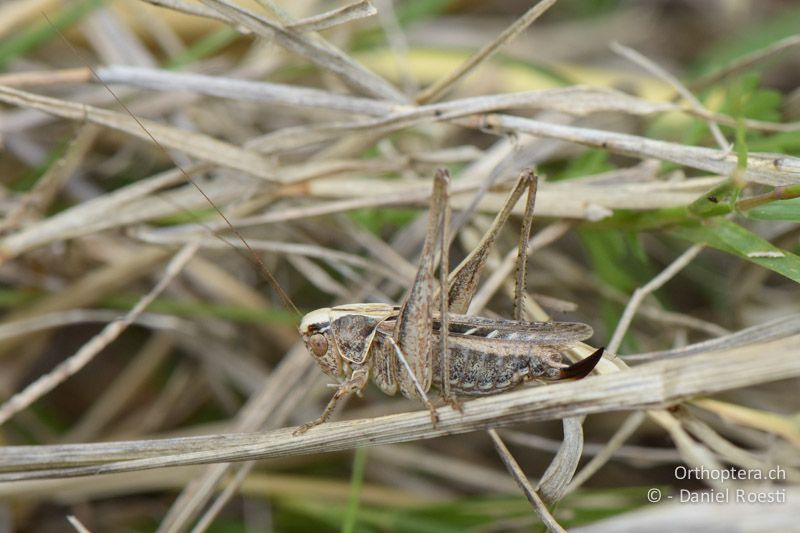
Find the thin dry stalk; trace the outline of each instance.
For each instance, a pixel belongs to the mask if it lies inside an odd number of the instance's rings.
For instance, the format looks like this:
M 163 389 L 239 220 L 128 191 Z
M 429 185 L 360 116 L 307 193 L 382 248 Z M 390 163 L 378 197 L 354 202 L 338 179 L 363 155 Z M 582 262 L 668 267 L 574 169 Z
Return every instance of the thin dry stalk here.
M 748 344 L 763 342 L 776 338 L 794 335 L 800 332 L 800 315 L 790 315 L 732 333 L 727 334 L 688 346 L 668 350 L 628 355 L 624 356 L 626 362 L 640 362 L 672 357 L 680 357 L 713 350 L 720 350 Z
M 630 445 L 624 445 L 617 448 L 612 455 L 617 460 L 636 465 L 648 465 L 671 464 L 679 463 L 681 459 L 680 455 L 672 448 L 660 448 Z M 533 434 L 510 430 L 504 430 L 503 434 L 506 440 L 520 446 L 555 453 L 561 445 L 561 440 L 552 439 Z M 584 455 L 593 457 L 603 452 L 608 444 L 592 443 L 584 443 Z
M 457 122 L 480 129 L 522 133 L 564 140 L 606 150 L 623 155 L 641 158 L 655 158 L 722 175 L 732 175 L 738 166 L 736 155 L 709 148 L 683 145 L 626 134 L 554 124 L 509 115 L 493 114 L 471 119 L 461 119 Z M 749 153 L 746 165 L 740 175 L 743 180 L 775 186 L 800 183 L 800 159 L 790 156 Z
M 376 15 L 378 10 L 367 0 L 359 0 L 359 1 L 316 15 L 306 17 L 286 25 L 286 28 L 300 32 L 319 31 L 361 19 Z
M 180 272 L 183 267 L 191 258 L 198 249 L 198 245 L 187 245 L 174 256 L 167 266 L 164 275 L 154 287 L 134 305 L 132 309 L 122 317 L 107 325 L 99 334 L 94 337 L 73 355 L 67 358 L 50 372 L 42 376 L 0 405 L 0 424 L 4 423 L 20 411 L 26 408 L 84 367 L 102 350 L 119 336 L 155 299 Z
M 200 533 L 207 530 L 211 525 L 213 521 L 232 497 L 238 493 L 242 484 L 251 472 L 255 465 L 254 461 L 235 466 L 235 473 L 230 481 L 192 528 L 192 533 Z M 160 526 L 158 532 L 169 531 Z M 178 530 L 178 523 L 173 530 Z
M 690 85 L 691 90 L 696 91 L 700 91 L 718 82 L 723 79 L 731 76 L 784 51 L 800 45 L 800 35 L 791 35 L 782 39 L 763 48 L 736 58 L 723 67 L 709 74 L 698 79 Z
M 581 486 L 597 472 L 601 467 L 607 463 L 640 426 L 645 419 L 645 413 L 641 411 L 636 411 L 627 417 L 608 442 L 573 478 L 569 485 L 566 489 L 566 493 L 571 493 Z
M 526 477 L 519 465 L 510 453 L 494 429 L 490 429 L 488 432 L 498 453 L 503 461 L 509 472 L 525 495 L 539 517 L 548 530 L 554 532 L 567 532 L 557 522 Z
M 426 477 L 434 476 L 456 482 L 460 485 L 474 488 L 478 490 L 487 490 L 507 494 L 515 494 L 518 489 L 514 481 L 509 479 L 507 473 L 499 469 L 487 467 L 469 460 L 461 459 L 450 454 L 410 444 L 405 444 L 400 446 L 382 446 L 370 451 L 370 456 L 379 460 L 381 464 L 392 465 L 403 471 L 418 470 L 424 473 Z
M 50 167 L 29 192 L 24 195 L 12 208 L 0 223 L 0 232 L 6 233 L 30 219 L 40 218 L 51 204 L 66 182 L 81 164 L 89 149 L 99 133 L 99 128 L 91 125 L 87 125 L 82 128 L 71 142 L 62 158 L 54 165 Z
M 690 247 L 658 275 L 645 285 L 636 289 L 627 305 L 610 341 L 608 347 L 608 351 L 613 354 L 617 353 L 620 345 L 634 317 L 639 306 L 645 297 L 659 289 L 693 260 L 703 249 L 705 245 L 697 244 Z
M 416 100 L 419 104 L 437 100 L 475 68 L 490 57 L 502 46 L 518 35 L 552 6 L 556 0 L 541 0 L 523 15 L 515 20 L 512 24 L 497 36 L 494 40 L 487 44 L 463 63 L 453 72 L 438 81 L 418 94 Z
M 21 87 L 57 85 L 61 86 L 70 84 L 87 83 L 92 80 L 92 74 L 90 69 L 81 67 L 82 68 L 41 71 L 19 72 L 8 73 L 0 75 L 0 86 L 15 87 Z
M 201 133 L 190 132 L 149 120 L 136 118 L 128 114 L 116 112 L 84 104 L 80 104 L 43 96 L 7 87 L 0 87 L 0 101 L 41 111 L 72 120 L 87 121 L 124 132 L 150 142 L 154 139 L 162 146 L 176 149 L 222 166 L 240 170 L 270 181 L 272 175 L 270 162 L 259 155 Z
M 260 36 L 274 41 L 288 50 L 338 75 L 349 84 L 360 91 L 373 96 L 395 102 L 405 102 L 405 97 L 384 79 L 376 75 L 330 44 L 320 45 L 316 39 L 310 39 L 303 35 L 287 29 L 255 13 L 223 0 L 201 0 L 203 4 L 222 14 Z
M 670 84 L 682 98 L 686 100 L 694 111 L 699 114 L 708 114 L 708 112 L 697 98 L 674 76 L 658 65 L 654 62 L 635 50 L 615 42 L 611 44 L 611 49 L 617 53 L 637 64 Z M 721 150 L 728 152 L 732 149 L 732 144 L 726 140 L 717 123 L 712 120 L 706 120 L 707 124 L 714 138 Z
M 89 529 L 84 526 L 80 521 L 80 520 L 73 515 L 67 515 L 67 520 L 74 529 L 80 533 L 91 533 Z
M 304 398 L 309 384 L 303 380 L 313 364 L 307 354 L 304 346 L 296 345 L 284 358 L 265 382 L 261 390 L 253 395 L 241 411 L 240 411 L 230 430 L 243 432 L 280 426 Z M 159 525 L 159 531 L 177 531 L 199 515 L 206 504 L 213 496 L 220 482 L 234 466 L 229 463 L 217 462 L 208 466 L 185 487 Z M 311 374 L 313 380 L 317 378 Z
M 122 413 L 131 400 L 136 391 L 140 390 L 158 367 L 166 358 L 174 345 L 174 341 L 170 333 L 160 333 L 151 338 L 129 365 L 111 385 L 107 387 L 89 409 L 72 427 L 63 438 L 63 442 L 86 442 L 96 439 L 101 433 L 102 429 Z

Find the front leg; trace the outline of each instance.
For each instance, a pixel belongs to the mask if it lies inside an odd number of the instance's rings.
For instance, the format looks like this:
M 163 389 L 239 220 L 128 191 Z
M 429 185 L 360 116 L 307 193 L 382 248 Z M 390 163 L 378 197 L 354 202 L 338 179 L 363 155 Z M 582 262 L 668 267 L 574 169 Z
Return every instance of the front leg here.
M 435 428 L 439 420 L 438 412 L 432 403 L 428 398 L 425 391 L 416 378 L 406 358 L 401 349 L 391 336 L 386 339 L 392 347 L 399 362 L 401 367 L 405 370 L 409 380 L 410 380 L 417 398 L 421 400 L 429 410 L 431 418 L 432 426 Z M 404 380 L 402 373 L 398 382 L 401 386 L 401 390 L 408 390 L 408 385 L 403 389 Z M 415 397 L 405 393 L 404 395 L 409 398 Z
M 321 415 L 317 419 L 299 426 L 292 434 L 296 436 L 304 433 L 311 428 L 324 423 L 334 410 L 338 402 L 342 399 L 347 397 L 353 393 L 360 393 L 368 381 L 368 370 L 363 368 L 353 371 L 349 379 L 341 383 Z

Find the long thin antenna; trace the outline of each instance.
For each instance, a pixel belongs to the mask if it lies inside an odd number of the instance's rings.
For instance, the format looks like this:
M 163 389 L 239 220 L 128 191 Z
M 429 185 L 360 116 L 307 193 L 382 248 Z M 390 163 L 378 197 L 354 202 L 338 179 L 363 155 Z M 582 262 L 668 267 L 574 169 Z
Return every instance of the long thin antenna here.
M 215 210 L 234 234 L 243 244 L 258 266 L 263 276 L 267 279 L 286 307 L 290 309 L 301 318 L 302 314 L 283 289 L 255 251 L 247 242 L 222 211 L 171 155 L 167 149 L 162 145 L 120 99 L 107 83 L 102 80 L 86 58 L 69 42 L 61 31 L 51 22 L 46 13 L 42 12 L 42 15 L 53 30 L 57 32 L 60 37 L 77 57 L 85 64 L 95 80 L 104 86 L 121 108 L 125 110 L 160 150 L 171 160 L 183 175 L 186 181 L 196 189 Z M 218 239 L 228 245 L 237 253 L 244 256 L 243 252 L 232 243 L 223 237 L 217 234 L 192 213 L 188 212 L 197 224 L 203 227 Z M 170 202 L 165 197 L 161 199 Z

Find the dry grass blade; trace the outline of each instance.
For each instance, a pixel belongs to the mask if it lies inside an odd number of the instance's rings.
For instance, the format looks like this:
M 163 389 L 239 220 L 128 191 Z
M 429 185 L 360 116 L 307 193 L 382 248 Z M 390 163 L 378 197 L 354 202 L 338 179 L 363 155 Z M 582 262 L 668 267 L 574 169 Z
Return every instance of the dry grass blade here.
M 22 390 L 0 405 L 0 426 L 20 411 L 28 407 L 35 401 L 83 368 L 87 364 L 104 348 L 118 337 L 152 302 L 166 287 L 174 278 L 197 250 L 198 246 L 189 244 L 177 253 L 167 266 L 164 275 L 148 294 L 141 298 L 131 310 L 122 317 L 107 325 L 105 329 L 72 356 L 67 358 L 49 373 L 42 376 Z
M 612 187 L 597 186 L 577 180 L 561 184 L 542 183 L 538 192 L 539 202 L 536 215 L 550 217 L 583 218 L 593 220 L 601 219 L 611 214 L 611 209 L 632 209 L 641 210 L 674 207 L 687 204 L 711 188 L 721 183 L 725 178 L 713 176 L 673 182 L 655 181 L 619 184 Z M 407 203 L 420 203 L 425 199 L 424 184 L 400 182 L 396 180 L 371 180 L 369 188 L 365 187 L 365 179 L 340 179 L 332 180 L 317 180 L 308 184 L 307 191 L 312 195 L 324 198 L 350 198 L 349 204 L 341 200 L 342 210 L 371 205 L 377 206 Z M 497 213 L 502 204 L 505 196 L 502 192 L 488 192 L 479 202 L 478 210 Z M 468 205 L 471 199 L 464 194 L 475 186 L 453 186 L 452 204 L 454 209 L 461 209 Z M 248 220 L 237 220 L 237 224 L 263 223 L 287 220 L 278 213 L 271 213 Z M 307 210 L 309 215 L 331 212 L 335 204 L 331 202 L 331 207 L 323 211 L 324 204 L 319 204 Z M 517 206 L 514 211 L 520 215 L 523 207 Z M 293 210 L 286 210 L 293 216 L 301 216 Z
M 707 112 L 701 103 L 688 89 L 683 86 L 678 79 L 638 52 L 630 48 L 617 43 L 612 43 L 612 50 L 626 58 L 640 65 L 644 68 L 661 78 L 674 87 L 676 91 L 683 99 L 687 101 L 693 110 L 698 114 L 707 115 Z M 721 150 L 728 151 L 732 150 L 732 145 L 727 141 L 716 123 L 708 119 L 707 124 Z
M 53 166 L 39 179 L 35 185 L 6 215 L 4 220 L 0 221 L 0 232 L 7 233 L 11 229 L 21 225 L 27 219 L 40 217 L 41 213 L 45 212 L 70 176 L 77 169 L 99 133 L 99 129 L 94 126 L 88 125 L 84 126 L 66 150 L 64 157 L 57 164 Z
M 118 417 L 122 416 L 126 408 L 135 397 L 136 393 L 142 389 L 152 377 L 157 369 L 164 363 L 175 344 L 175 332 L 180 331 L 181 324 L 176 324 L 168 329 L 173 317 L 165 317 L 157 324 L 162 331 L 150 338 L 123 373 L 104 390 L 95 404 L 81 416 L 81 418 L 64 437 L 63 442 L 84 442 L 94 440 Z M 183 326 L 183 333 L 188 335 L 196 334 L 195 328 Z M 140 315 L 136 322 L 141 323 L 146 315 Z M 118 317 L 114 317 L 107 320 L 113 320 Z
M 303 347 L 298 345 L 286 355 L 281 363 L 273 372 L 259 393 L 254 395 L 240 413 L 231 430 L 242 432 L 257 430 L 264 427 L 277 427 L 283 423 L 290 413 L 300 402 L 307 387 L 301 378 L 308 372 L 312 364 Z M 233 466 L 229 462 L 209 465 L 185 487 L 162 521 L 159 527 L 160 531 L 177 531 L 201 513 L 203 507 L 213 496 L 219 483 Z
M 37 17 L 42 10 L 45 9 L 50 0 L 12 0 L 0 6 L 0 37 L 3 37 L 28 20 Z
M 196 3 L 183 0 L 143 0 L 152 5 L 166 8 L 188 14 L 207 18 L 227 23 L 236 27 L 235 21 L 231 18 L 226 16 L 215 9 Z M 240 31 L 248 33 L 251 32 L 245 28 L 237 27 Z
M 369 95 L 395 102 L 402 102 L 406 100 L 404 96 L 385 80 L 374 74 L 345 54 L 331 45 L 322 46 L 298 33 L 287 29 L 256 14 L 241 8 L 224 0 L 201 0 L 203 4 L 221 13 L 262 37 L 275 41 L 282 46 L 327 70 L 336 73 L 355 88 Z
M 99 310 L 77 309 L 76 310 L 39 314 L 35 316 L 14 321 L 8 321 L 0 325 L 0 340 L 8 339 L 33 333 L 75 324 L 98 322 L 111 322 L 119 318 L 119 313 L 111 310 Z M 172 316 L 164 315 L 156 315 L 144 313 L 135 318 L 135 323 L 158 329 L 167 329 L 191 331 L 190 323 L 183 321 Z
M 503 442 L 497 433 L 495 429 L 490 429 L 488 432 L 499 454 L 510 473 L 520 487 L 537 514 L 549 531 L 554 532 L 567 532 L 557 522 L 526 477 L 524 473 Z
M 638 362 L 673 357 L 680 357 L 712 350 L 720 350 L 743 345 L 767 341 L 773 339 L 793 335 L 800 333 L 800 315 L 782 317 L 766 323 L 757 325 L 701 342 L 687 346 L 670 350 L 626 355 L 625 360 L 629 362 Z
M 539 109 L 557 111 L 576 116 L 586 116 L 605 111 L 644 116 L 669 112 L 682 112 L 729 126 L 736 126 L 736 119 L 728 115 L 711 112 L 702 107 L 685 107 L 672 103 L 651 101 L 608 88 L 576 86 L 462 98 L 432 104 L 412 106 L 389 101 L 359 97 L 311 88 L 282 84 L 122 65 L 109 66 L 96 69 L 97 78 L 106 83 L 120 83 L 161 91 L 178 90 L 225 98 L 260 101 L 292 107 L 330 110 L 379 117 L 373 120 L 314 126 L 317 137 L 322 140 L 336 132 L 380 129 L 386 132 L 433 120 L 447 120 L 463 116 L 511 108 Z M 779 123 L 748 119 L 743 122 L 749 129 L 765 131 L 798 131 L 800 123 Z M 10 82 L 26 83 L 24 78 Z M 32 76 L 31 83 L 38 78 Z
M 554 458 L 542 476 L 537 487 L 537 491 L 541 496 L 543 501 L 549 504 L 554 504 L 561 500 L 566 493 L 568 486 L 572 480 L 583 452 L 583 417 L 565 417 L 562 422 L 564 432 L 562 443 Z
M 207 530 L 224 507 L 232 497 L 234 497 L 256 464 L 252 462 L 248 462 L 241 465 L 237 465 L 234 476 L 195 525 L 192 530 L 193 533 L 198 533 Z M 163 525 L 158 529 L 159 533 L 169 531 L 169 529 L 164 529 Z M 177 524 L 172 530 L 180 530 Z
M 6 315 L 5 320 L 9 322 L 37 317 L 42 315 L 91 305 L 110 293 L 130 284 L 145 275 L 162 263 L 165 258 L 169 257 L 169 252 L 161 249 L 150 248 L 117 254 L 117 262 L 93 270 L 82 277 L 80 281 L 32 305 L 20 309 Z M 7 357 L 17 349 L 24 346 L 32 340 L 32 335 L 18 335 L 0 341 L 0 358 Z
M 395 272 L 389 264 L 380 265 L 365 259 L 360 256 L 309 244 L 269 241 L 254 239 L 249 239 L 247 243 L 251 249 L 279 254 L 293 255 L 318 258 L 341 263 L 380 273 L 388 277 L 392 276 Z M 190 240 L 205 248 L 215 248 L 224 250 L 229 248 L 229 244 L 210 237 L 204 238 L 170 238 L 151 233 L 140 231 L 135 235 L 145 242 L 163 244 L 182 244 Z M 229 243 L 237 248 L 244 248 L 244 244 Z
M 302 32 L 315 31 L 319 31 L 377 14 L 376 8 L 367 0 L 361 0 L 356 2 L 346 5 L 318 15 L 310 16 L 289 24 L 286 27 L 293 30 Z
M 244 171 L 253 176 L 268 180 L 272 179 L 270 162 L 257 154 L 203 134 L 187 131 L 144 119 L 137 119 L 127 114 L 43 96 L 6 87 L 0 87 L 0 101 L 41 111 L 64 118 L 79 121 L 85 121 L 118 130 L 150 142 L 152 137 L 165 147 L 179 150 L 203 160 L 225 167 Z
M 614 454 L 621 448 L 626 440 L 632 435 L 645 419 L 645 415 L 642 411 L 637 411 L 628 416 L 609 441 L 574 477 L 565 489 L 565 492 L 572 492 L 578 488 L 590 478 L 611 459 Z
M 132 221 L 119 214 L 126 206 L 134 206 L 136 213 L 136 220 L 148 220 L 148 213 L 135 200 L 143 199 L 141 203 L 152 206 L 154 203 L 149 195 L 161 189 L 185 182 L 185 171 L 191 173 L 207 170 L 207 165 L 201 164 L 183 169 L 173 169 L 122 188 L 112 193 L 98 197 L 26 226 L 0 239 L 0 258 L 8 260 L 28 251 L 53 242 L 61 241 L 80 236 L 93 234 L 101 230 L 128 224 Z M 160 211 L 156 216 L 163 214 L 164 210 L 174 212 L 186 207 L 186 204 L 164 202 L 155 202 Z
M 671 264 L 658 275 L 645 285 L 635 290 L 633 295 L 628 303 L 609 343 L 608 350 L 616 354 L 635 314 L 645 297 L 657 290 L 666 283 L 688 264 L 703 250 L 704 246 L 699 244 L 689 248 Z
M 90 530 L 85 527 L 75 516 L 71 515 L 67 516 L 68 521 L 73 528 L 80 533 L 90 533 Z
M 298 86 L 188 73 L 119 65 L 96 69 L 97 78 L 105 83 L 112 84 L 119 83 L 161 91 L 190 91 L 197 94 L 233 99 L 238 101 L 251 100 L 290 107 L 313 109 L 324 109 L 352 114 L 381 115 L 389 113 L 398 106 L 390 102 L 342 94 L 311 88 L 302 88 Z
M 455 84 L 499 49 L 502 45 L 511 40 L 524 30 L 552 6 L 556 0 L 541 0 L 524 14 L 518 18 L 507 28 L 491 42 L 487 44 L 450 74 L 424 90 L 416 96 L 416 102 L 425 103 L 439 99 L 445 93 Z
M 718 415 L 726 420 L 779 435 L 796 446 L 800 446 L 800 425 L 790 417 L 782 415 L 766 412 L 762 410 L 752 409 L 711 399 L 698 399 L 691 403 Z
M 555 124 L 507 115 L 489 115 L 474 119 L 465 120 L 465 124 L 482 129 L 495 129 L 499 131 L 522 133 L 564 140 L 603 149 L 619 154 L 642 158 L 655 158 L 722 175 L 731 175 L 737 167 L 736 156 L 715 149 L 693 146 L 688 146 L 631 135 Z M 749 153 L 746 168 L 742 170 L 741 176 L 744 180 L 776 186 L 800 183 L 800 158 L 781 155 Z
M 516 494 L 519 489 L 514 481 L 502 470 L 494 465 L 489 466 L 479 465 L 467 460 L 456 458 L 446 452 L 439 452 L 408 444 L 404 445 L 378 447 L 370 450 L 370 456 L 378 459 L 384 464 L 407 470 L 418 469 L 427 475 L 447 479 L 452 479 L 476 489 L 484 489 L 489 488 L 503 494 Z
M 64 69 L 56 71 L 33 71 L 14 73 L 0 74 L 0 86 L 15 87 L 37 86 L 48 85 L 66 85 L 78 83 L 86 83 L 91 82 L 92 78 L 91 70 L 87 68 L 75 68 L 73 69 Z

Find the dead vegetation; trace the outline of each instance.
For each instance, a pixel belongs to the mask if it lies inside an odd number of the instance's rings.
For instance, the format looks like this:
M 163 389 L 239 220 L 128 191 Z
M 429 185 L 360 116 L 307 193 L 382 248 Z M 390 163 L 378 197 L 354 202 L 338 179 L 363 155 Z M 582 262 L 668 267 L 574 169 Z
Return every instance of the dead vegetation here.
M 207 529 L 216 519 L 239 528 L 381 530 L 525 530 L 583 525 L 584 532 L 630 527 L 791 529 L 798 496 L 800 337 L 798 226 L 800 215 L 799 35 L 800 12 L 776 2 L 743 2 L 738 10 L 689 2 L 593 3 L 544 1 L 493 8 L 458 2 L 287 3 L 255 2 L 151 0 L 159 9 L 131 0 L 101 6 L 93 1 L 13 0 L 0 7 L 0 133 L 4 181 L 0 251 L 5 312 L 0 329 L 0 487 L 11 528 L 37 530 L 72 525 L 98 531 L 134 527 L 172 531 Z M 452 170 L 454 262 L 474 247 L 521 169 L 534 166 L 542 176 L 530 252 L 531 315 L 592 323 L 597 335 L 568 355 L 576 359 L 605 344 L 610 354 L 585 381 L 524 389 L 467 402 L 463 413 L 442 407 L 436 429 L 421 406 L 369 392 L 337 414 L 338 419 L 293 438 L 292 428 L 315 417 L 331 392 L 296 336 L 297 313 L 341 302 L 399 301 L 415 273 L 432 175 L 438 166 Z M 507 229 L 469 311 L 510 316 L 516 232 Z M 682 489 L 785 495 L 785 503 L 676 504 Z M 676 466 L 712 471 L 782 473 L 773 481 L 678 478 Z M 652 488 L 674 498 L 669 505 L 648 503 Z M 742 513 L 766 518 L 748 523 Z

